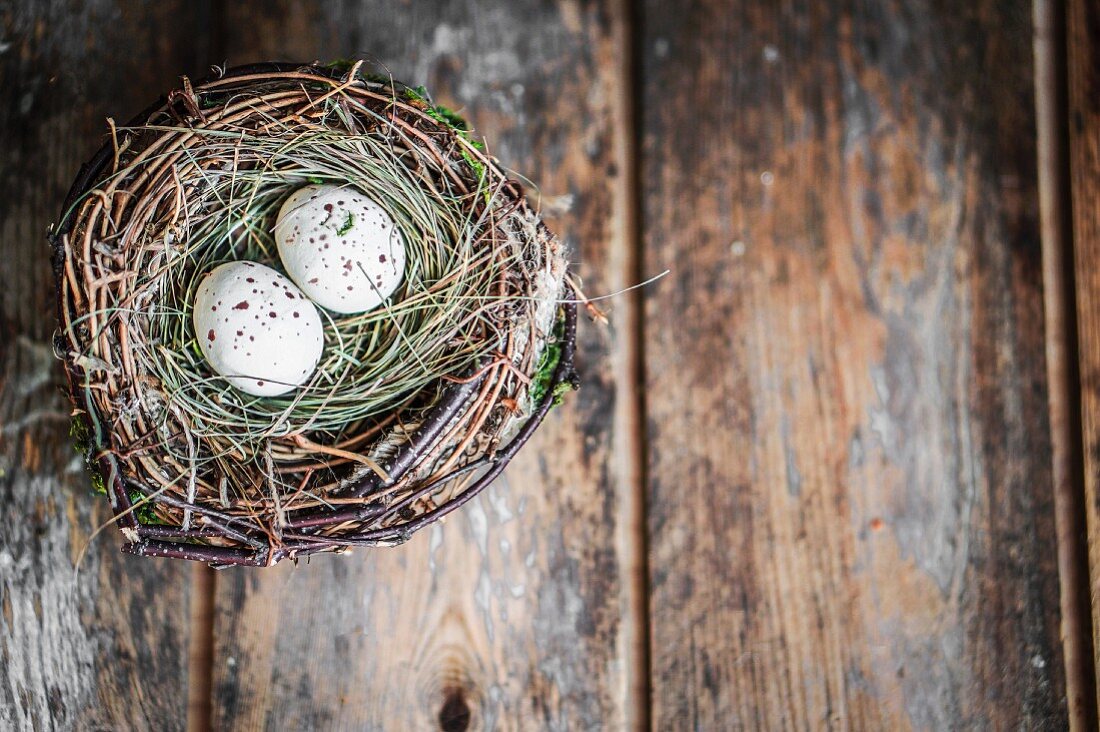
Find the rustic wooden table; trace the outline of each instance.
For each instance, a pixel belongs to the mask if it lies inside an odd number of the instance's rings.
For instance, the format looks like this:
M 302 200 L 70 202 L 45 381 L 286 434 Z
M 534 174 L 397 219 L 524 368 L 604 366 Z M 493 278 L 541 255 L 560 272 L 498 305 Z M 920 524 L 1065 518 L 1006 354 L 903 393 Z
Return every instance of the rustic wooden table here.
M 1086 533 L 1100 528 L 1100 57 L 1100 8 L 1089 0 L 1008 2 L 697 0 L 298 2 L 0 0 L 0 728 L 7 729 L 819 729 L 1091 729 L 1096 719 L 1093 643 L 1100 545 L 1092 546 L 1092 599 Z M 108 517 L 67 437 L 68 411 L 51 351 L 53 285 L 44 235 L 77 168 L 102 141 L 107 114 L 123 120 L 161 93 L 225 60 L 327 59 L 365 53 L 469 116 L 500 158 L 538 182 L 553 224 L 569 242 L 590 293 L 612 292 L 668 267 L 666 280 L 612 301 L 610 326 L 581 329 L 582 391 L 557 411 L 500 482 L 466 510 L 403 546 L 260 571 L 225 571 L 119 555 L 114 530 L 92 533 Z

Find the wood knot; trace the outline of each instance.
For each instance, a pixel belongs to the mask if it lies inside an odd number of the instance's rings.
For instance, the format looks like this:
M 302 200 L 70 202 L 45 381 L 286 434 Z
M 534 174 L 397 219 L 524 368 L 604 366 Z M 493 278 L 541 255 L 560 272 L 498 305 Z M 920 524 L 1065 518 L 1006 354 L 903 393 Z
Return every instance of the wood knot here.
M 451 688 L 444 691 L 444 702 L 440 710 L 439 717 L 440 729 L 444 732 L 465 732 L 470 726 L 472 715 L 471 710 L 465 698 L 462 688 Z

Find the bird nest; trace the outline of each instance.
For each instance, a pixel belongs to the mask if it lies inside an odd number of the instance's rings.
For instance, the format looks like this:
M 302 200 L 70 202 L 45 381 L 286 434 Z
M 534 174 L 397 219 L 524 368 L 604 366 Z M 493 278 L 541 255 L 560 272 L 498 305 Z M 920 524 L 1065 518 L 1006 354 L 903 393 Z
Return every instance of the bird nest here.
M 107 494 L 130 553 L 204 561 L 217 565 L 261 565 L 349 547 L 396 544 L 470 500 L 497 476 L 576 378 L 572 366 L 577 312 L 561 246 L 525 198 L 522 189 L 471 136 L 463 119 L 430 101 L 426 91 L 360 72 L 360 64 L 339 68 L 311 65 L 265 64 L 230 69 L 172 92 L 125 127 L 112 127 L 109 143 L 80 171 L 52 237 L 60 319 L 55 349 L 64 363 L 74 404 L 74 435 L 89 461 L 95 487 Z M 302 388 L 278 397 L 250 397 L 210 370 L 202 356 L 191 317 L 199 279 L 221 264 L 239 259 L 280 267 L 272 232 L 280 206 L 296 190 L 311 183 L 351 187 L 368 196 L 389 213 L 408 245 L 404 281 L 384 307 L 351 316 L 323 311 L 324 346 L 318 369 Z

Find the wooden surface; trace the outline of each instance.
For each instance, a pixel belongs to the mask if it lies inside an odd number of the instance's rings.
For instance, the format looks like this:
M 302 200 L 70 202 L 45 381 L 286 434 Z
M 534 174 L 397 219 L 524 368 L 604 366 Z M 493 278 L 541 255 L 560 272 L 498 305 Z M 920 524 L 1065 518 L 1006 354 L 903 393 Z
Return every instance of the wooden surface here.
M 1096 681 L 1092 643 L 1084 466 L 1081 422 L 1079 365 L 1077 360 L 1076 313 L 1068 157 L 1066 70 L 1066 22 L 1063 3 L 1053 0 L 1033 0 L 1038 180 L 1044 297 L 1049 417 L 1052 452 L 1052 475 L 1063 638 L 1075 640 L 1063 643 L 1066 674 L 1067 716 L 1074 729 L 1096 728 Z
M 1092 607 L 1093 659 L 1100 659 L 1100 584 L 1100 271 L 1096 268 L 1100 258 L 1100 45 L 1100 6 L 1085 0 L 1071 0 L 1067 4 L 1069 177 L 1071 192 L 1071 228 L 1075 255 L 1076 298 L 1080 361 L 1080 393 L 1083 441 L 1085 499 L 1081 531 L 1088 531 L 1088 556 L 1091 580 L 1088 592 Z
M 629 338 L 629 315 L 612 330 L 585 327 L 580 348 L 585 389 L 559 409 L 488 493 L 441 526 L 422 532 L 398 551 L 313 559 L 308 568 L 280 567 L 269 573 L 232 572 L 217 576 L 214 728 L 369 729 L 593 728 L 634 726 L 637 713 L 628 687 L 637 665 L 628 635 L 634 622 L 627 581 L 633 548 L 623 542 L 631 490 L 630 399 L 623 329 Z M 495 154 L 541 185 L 544 207 L 573 209 L 550 222 L 571 246 L 590 291 L 613 291 L 627 284 L 622 142 L 615 126 L 617 55 L 622 18 L 612 11 L 568 5 L 558 9 L 535 2 L 463 3 L 430 13 L 383 2 L 333 15 L 303 11 L 297 2 L 230 7 L 225 42 L 234 63 L 275 57 L 322 58 L 336 50 L 368 51 L 397 76 L 425 83 L 438 100 L 470 117 Z M 525 22 L 539 29 L 537 35 L 513 32 Z
M 1065 713 L 1046 406 L 1029 5 L 1022 2 L 945 7 L 918 0 L 886 4 L 696 3 L 689 13 L 663 2 L 647 3 L 642 78 L 644 240 L 648 269 L 675 268 L 671 281 L 646 291 L 645 325 L 654 728 L 708 728 L 717 720 L 767 729 L 837 727 L 950 729 L 1062 727 Z
M 152 90 L 174 84 L 177 73 L 194 68 L 194 47 L 187 45 L 186 23 L 194 21 L 188 1 L 161 2 L 135 13 L 112 2 L 36 2 L 0 5 L 2 23 L 0 151 L 0 379 L 0 729 L 184 729 L 187 697 L 179 692 L 187 670 L 191 568 L 167 563 L 134 563 L 119 557 L 113 528 L 91 545 L 76 574 L 73 568 L 96 528 L 111 516 L 104 501 L 92 494 L 80 458 L 68 437 L 70 406 L 61 391 L 63 377 L 52 357 L 53 280 L 44 235 L 79 166 L 103 141 L 105 114 L 128 115 L 145 104 Z
M 302 2 L 0 2 L 0 419 L 0 729 L 1058 729 L 1092 723 L 1066 694 L 1096 695 L 1091 665 L 1071 663 L 1093 624 L 1086 611 L 1063 623 L 1057 536 L 1054 449 L 1073 451 L 1053 414 L 1081 417 L 1088 530 L 1098 536 L 1097 461 L 1100 454 L 1100 290 L 1092 264 L 1100 254 L 1100 130 L 1094 49 L 1100 15 L 1086 0 L 1069 2 L 1067 43 L 1051 47 L 1069 66 L 1067 124 L 1044 127 L 1067 147 L 1072 198 L 1043 206 L 1073 214 L 1061 246 L 1076 246 L 1076 308 L 1046 329 L 1041 229 L 1032 7 L 1027 3 L 691 1 Z M 582 390 L 553 413 L 537 437 L 482 499 L 398 549 L 367 551 L 263 571 L 213 571 L 119 555 L 113 528 L 94 539 L 76 577 L 72 566 L 107 510 L 90 491 L 67 437 L 68 411 L 50 350 L 53 290 L 44 235 L 78 166 L 100 143 L 107 114 L 121 119 L 211 63 L 366 55 L 468 116 L 500 158 L 538 183 L 551 224 L 568 240 L 589 294 L 613 292 L 668 267 L 670 277 L 610 301 L 611 325 L 581 327 Z M 1049 332 L 1074 360 L 1079 324 L 1080 382 L 1048 382 Z M 1098 608 L 1100 560 L 1092 543 L 1092 608 Z

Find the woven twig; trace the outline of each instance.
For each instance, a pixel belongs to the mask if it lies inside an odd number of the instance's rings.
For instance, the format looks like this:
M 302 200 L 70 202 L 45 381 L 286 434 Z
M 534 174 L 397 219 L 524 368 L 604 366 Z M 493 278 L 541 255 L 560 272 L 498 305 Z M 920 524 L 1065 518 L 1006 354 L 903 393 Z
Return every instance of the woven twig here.
M 61 223 L 52 234 L 60 325 L 55 348 L 64 362 L 82 438 L 127 541 L 124 552 L 229 565 L 267 566 L 284 559 L 361 546 L 394 545 L 470 500 L 503 470 L 559 397 L 562 386 L 576 382 L 573 361 L 577 313 L 561 247 L 528 204 L 521 190 L 445 110 L 433 106 L 424 93 L 390 81 L 313 65 L 271 63 L 234 68 L 197 83 L 187 82 L 123 127 L 80 172 L 66 201 Z M 206 142 L 214 135 L 282 136 L 318 131 L 383 140 L 437 197 L 444 190 L 483 222 L 478 235 L 488 261 L 498 261 L 492 304 L 471 316 L 465 341 L 497 338 L 473 364 L 421 386 L 386 414 L 369 414 L 341 426 L 310 429 L 318 416 L 264 439 L 257 454 L 239 454 L 195 427 L 147 361 L 149 345 L 183 350 L 185 343 L 158 343 L 144 314 L 172 292 L 154 265 L 172 259 L 171 245 L 189 239 L 192 213 L 209 194 L 208 179 L 235 171 L 242 163 L 239 148 Z M 294 179 L 292 164 L 279 174 Z M 513 259 L 492 259 L 507 250 Z

